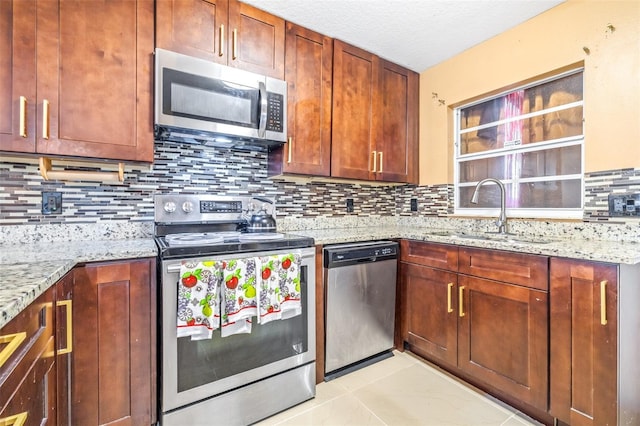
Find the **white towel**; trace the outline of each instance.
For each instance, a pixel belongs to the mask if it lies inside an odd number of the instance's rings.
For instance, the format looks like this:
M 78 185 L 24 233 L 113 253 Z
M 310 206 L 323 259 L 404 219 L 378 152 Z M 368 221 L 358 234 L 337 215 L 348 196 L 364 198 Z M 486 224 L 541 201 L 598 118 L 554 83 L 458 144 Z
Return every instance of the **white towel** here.
M 233 259 L 222 262 L 223 275 L 222 290 L 222 324 L 221 335 L 224 337 L 234 334 L 251 332 L 251 317 L 257 315 L 256 264 L 256 258 L 245 258 L 241 259 Z
M 180 279 L 178 285 L 177 328 L 177 337 L 191 336 L 191 340 L 211 339 L 212 331 L 218 328 L 220 324 L 220 302 L 219 289 L 222 276 L 221 265 L 214 261 L 205 261 L 199 262 L 183 261 L 180 268 Z
M 277 255 L 260 258 L 258 263 L 260 267 L 260 299 L 258 320 L 261 325 L 277 319 L 287 319 L 298 315 L 302 313 L 300 286 L 300 275 L 301 253 L 290 253 L 283 255 Z

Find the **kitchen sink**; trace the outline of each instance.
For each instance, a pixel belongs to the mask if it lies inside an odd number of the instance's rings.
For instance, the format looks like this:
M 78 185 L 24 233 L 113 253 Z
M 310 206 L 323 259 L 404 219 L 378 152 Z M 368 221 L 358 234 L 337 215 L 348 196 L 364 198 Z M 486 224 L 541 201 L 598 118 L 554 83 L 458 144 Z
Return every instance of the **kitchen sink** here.
M 552 240 L 522 236 L 514 234 L 501 234 L 493 232 L 490 232 L 478 234 L 470 234 L 462 232 L 458 232 L 449 230 L 440 230 L 428 232 L 429 235 L 450 237 L 470 240 L 491 241 L 497 241 L 510 243 L 531 244 L 547 244 L 552 242 Z

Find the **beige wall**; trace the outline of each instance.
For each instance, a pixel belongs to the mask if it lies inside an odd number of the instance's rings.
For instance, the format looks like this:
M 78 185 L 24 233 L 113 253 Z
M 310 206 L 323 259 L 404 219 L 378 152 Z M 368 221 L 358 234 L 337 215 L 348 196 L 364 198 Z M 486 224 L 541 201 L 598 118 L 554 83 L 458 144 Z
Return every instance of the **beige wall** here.
M 632 167 L 640 169 L 640 0 L 610 1 L 570 0 L 526 22 L 423 72 L 420 81 L 420 185 L 453 183 L 453 152 L 452 107 L 495 91 L 519 84 L 548 73 L 578 63 L 584 63 L 585 167 L 586 172 Z M 445 100 L 441 106 L 439 100 Z

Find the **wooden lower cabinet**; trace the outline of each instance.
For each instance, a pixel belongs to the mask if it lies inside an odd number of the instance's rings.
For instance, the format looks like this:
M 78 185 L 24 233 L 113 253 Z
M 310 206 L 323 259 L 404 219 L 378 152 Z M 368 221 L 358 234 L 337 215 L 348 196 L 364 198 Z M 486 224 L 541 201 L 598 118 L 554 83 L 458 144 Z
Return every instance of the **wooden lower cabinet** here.
M 414 349 L 434 360 L 440 361 L 453 366 L 457 365 L 457 346 L 458 324 L 457 310 L 458 306 L 456 293 L 457 285 L 457 274 L 451 272 L 403 262 L 400 267 L 402 301 L 406 315 L 401 320 L 403 329 L 402 333 L 406 342 Z
M 55 296 L 54 288 L 50 288 L 0 330 L 0 425 L 56 425 L 56 366 L 54 350 L 54 322 L 53 307 Z
M 141 259 L 88 264 L 74 269 L 73 280 L 58 283 L 58 388 L 59 424 L 82 425 L 124 424 L 131 425 L 150 425 L 156 421 L 156 373 L 155 346 L 156 326 L 155 259 Z M 70 342 L 67 333 L 70 323 L 72 328 Z
M 401 334 L 407 348 L 478 386 L 511 403 L 518 402 L 530 408 L 529 412 L 539 417 L 546 415 L 548 392 L 548 285 L 539 278 L 547 276 L 548 258 L 533 255 L 530 259 L 519 253 L 481 249 L 471 249 L 449 245 L 404 240 L 401 244 Z M 480 276 L 485 271 L 495 279 L 496 270 L 504 269 L 507 276 L 519 276 L 517 284 L 461 273 L 462 269 L 468 271 L 471 264 Z
M 458 280 L 459 307 L 458 312 L 458 368 L 477 379 L 494 387 L 503 393 L 542 410 L 547 409 L 548 381 L 548 293 L 516 285 L 474 277 L 459 275 Z
M 621 265 L 565 259 L 551 259 L 551 290 L 550 413 L 563 422 L 572 425 L 640 425 L 640 368 L 638 355 L 640 351 L 640 315 L 637 310 L 640 299 L 640 268 L 636 265 Z

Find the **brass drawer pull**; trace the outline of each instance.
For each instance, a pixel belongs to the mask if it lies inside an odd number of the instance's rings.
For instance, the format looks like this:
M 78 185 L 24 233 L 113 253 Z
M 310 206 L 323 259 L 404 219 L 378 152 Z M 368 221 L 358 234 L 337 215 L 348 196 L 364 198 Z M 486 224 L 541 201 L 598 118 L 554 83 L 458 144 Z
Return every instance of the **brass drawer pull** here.
M 49 139 L 50 135 L 49 126 L 50 117 L 49 116 L 49 105 L 50 105 L 49 101 L 45 99 L 43 102 L 43 120 L 42 135 L 43 139 Z
M 57 307 L 64 306 L 66 310 L 66 343 L 67 347 L 63 349 L 59 349 L 56 351 L 57 355 L 61 355 L 71 353 L 73 349 L 73 345 L 72 320 L 72 300 L 63 300 L 55 302 Z
M 0 426 L 23 426 L 26 422 L 28 416 L 28 412 L 23 412 L 18 414 L 3 418 L 0 418 Z
M 237 43 L 238 33 L 237 29 L 234 29 L 232 33 L 232 59 L 235 60 L 237 59 Z
M 3 366 L 10 357 L 17 349 L 20 345 L 26 338 L 26 332 L 20 332 L 18 333 L 0 336 L 0 343 L 7 344 L 4 349 L 0 352 L 0 367 Z
M 27 116 L 26 118 L 27 110 L 27 98 L 23 96 L 20 96 L 19 120 L 19 132 L 21 137 L 26 138 L 27 136 Z
M 381 150 L 379 153 L 379 172 L 383 172 L 383 153 Z
M 219 29 L 219 56 L 223 56 L 224 54 L 224 27 L 225 29 L 224 25 L 221 25 Z
M 464 317 L 465 315 L 463 304 L 463 300 L 464 294 L 463 294 L 465 287 L 466 286 L 461 286 L 459 289 L 459 317 Z
M 292 137 L 289 137 L 288 140 L 288 158 L 287 162 L 289 165 L 292 161 Z
M 372 153 L 373 163 L 372 172 L 377 172 L 377 151 L 373 151 Z
M 452 303 L 452 295 L 453 283 L 448 283 L 447 286 L 447 312 L 449 313 L 453 312 Z
M 600 317 L 601 317 L 600 321 L 601 325 L 607 325 L 608 321 L 607 322 L 606 306 L 607 308 L 606 297 L 606 290 L 607 280 L 604 280 L 600 282 L 600 307 L 601 313 Z

